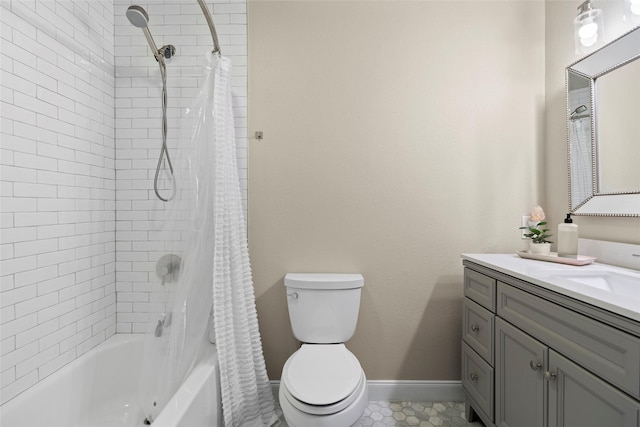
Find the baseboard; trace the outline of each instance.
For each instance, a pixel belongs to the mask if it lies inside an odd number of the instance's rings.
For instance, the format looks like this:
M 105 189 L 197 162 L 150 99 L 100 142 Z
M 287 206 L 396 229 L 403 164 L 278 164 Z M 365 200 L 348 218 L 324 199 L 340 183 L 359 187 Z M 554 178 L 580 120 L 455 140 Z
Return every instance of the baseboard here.
M 404 380 L 368 380 L 369 396 L 369 401 L 405 401 L 418 402 L 449 401 L 464 401 L 464 396 L 462 386 L 460 381 L 436 381 Z M 280 381 L 271 381 L 272 390 L 277 399 Z

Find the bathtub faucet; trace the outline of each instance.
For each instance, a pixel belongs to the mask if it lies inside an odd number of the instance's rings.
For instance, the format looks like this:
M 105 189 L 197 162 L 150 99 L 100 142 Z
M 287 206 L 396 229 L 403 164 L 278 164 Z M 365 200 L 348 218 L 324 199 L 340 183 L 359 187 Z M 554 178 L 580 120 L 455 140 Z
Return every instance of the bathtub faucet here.
M 158 322 L 155 329 L 155 337 L 161 337 L 163 333 L 164 328 L 170 326 L 172 318 L 172 315 L 170 311 L 169 313 L 165 314 L 162 319 L 158 320 Z

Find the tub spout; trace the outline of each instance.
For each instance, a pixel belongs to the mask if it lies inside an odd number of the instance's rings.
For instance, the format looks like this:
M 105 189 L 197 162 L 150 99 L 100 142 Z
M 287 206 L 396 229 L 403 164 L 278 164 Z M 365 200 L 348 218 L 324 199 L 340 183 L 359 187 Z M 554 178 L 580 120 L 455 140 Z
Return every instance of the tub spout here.
M 155 329 L 155 337 L 161 337 L 162 335 L 164 326 L 163 325 L 163 321 L 159 319 Z
M 159 337 L 162 336 L 164 328 L 169 327 L 171 323 L 172 319 L 172 313 L 170 312 L 166 314 L 164 314 L 162 319 L 158 320 L 158 322 L 155 329 L 155 337 Z

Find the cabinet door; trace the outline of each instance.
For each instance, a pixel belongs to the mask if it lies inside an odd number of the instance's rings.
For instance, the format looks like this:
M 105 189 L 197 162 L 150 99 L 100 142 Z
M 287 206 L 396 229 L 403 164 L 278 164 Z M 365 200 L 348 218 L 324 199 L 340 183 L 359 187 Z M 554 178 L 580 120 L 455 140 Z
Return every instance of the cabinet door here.
M 495 318 L 495 337 L 495 364 L 496 410 L 495 419 L 497 427 L 544 427 L 546 390 L 543 376 L 544 368 L 547 364 L 548 350 L 544 345 L 500 318 Z
M 626 395 L 605 382 L 554 351 L 550 349 L 549 356 L 549 370 L 552 376 L 549 382 L 549 427 L 599 427 L 604 426 L 627 427 L 636 427 L 640 426 L 639 414 L 640 404 Z

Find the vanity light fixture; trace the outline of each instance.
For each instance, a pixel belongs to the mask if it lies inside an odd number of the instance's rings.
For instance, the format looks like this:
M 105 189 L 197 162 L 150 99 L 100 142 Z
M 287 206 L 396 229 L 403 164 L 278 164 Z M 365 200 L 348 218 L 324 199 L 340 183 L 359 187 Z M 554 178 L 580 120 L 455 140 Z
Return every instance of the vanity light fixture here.
M 640 0 L 624 0 L 623 7 L 624 17 L 624 21 L 629 24 L 634 25 L 640 25 Z
M 599 47 L 603 44 L 604 36 L 603 14 L 601 9 L 592 9 L 591 0 L 585 0 L 578 8 L 578 14 L 574 21 L 574 30 L 575 52 L 579 54 L 587 53 Z M 629 0 L 636 2 L 640 0 Z

